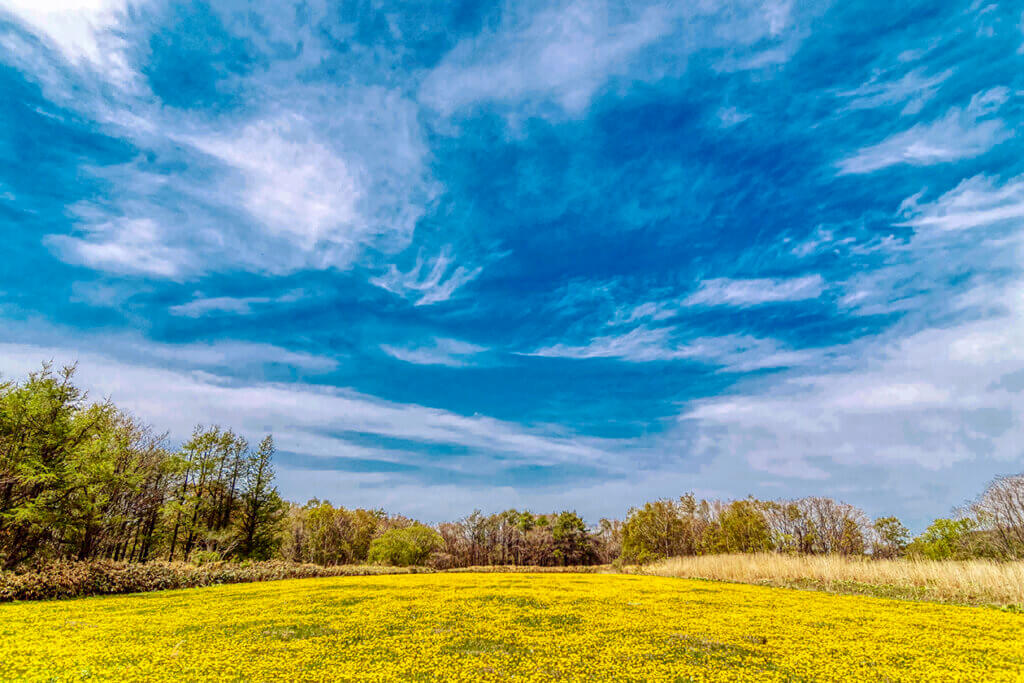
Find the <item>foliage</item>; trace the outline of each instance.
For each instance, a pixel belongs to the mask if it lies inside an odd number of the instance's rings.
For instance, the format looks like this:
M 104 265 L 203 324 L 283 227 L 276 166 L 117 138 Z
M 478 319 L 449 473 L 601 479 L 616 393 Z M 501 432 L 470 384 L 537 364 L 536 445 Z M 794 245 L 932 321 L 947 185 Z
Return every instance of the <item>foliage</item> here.
M 55 563 L 27 572 L 0 572 L 0 601 L 53 599 L 124 593 L 137 593 L 161 590 L 198 587 L 230 583 L 244 583 L 286 579 L 390 573 L 398 570 L 367 566 L 327 567 L 278 561 L 262 562 L 204 562 L 199 565 L 180 562 L 163 562 L 131 563 L 102 560 L 89 562 L 67 562 Z
M 719 512 L 715 531 L 707 541 L 708 547 L 715 552 L 726 553 L 748 553 L 769 551 L 773 549 L 771 534 L 767 519 L 763 513 L 763 503 L 754 499 L 732 501 Z
M 882 559 L 890 559 L 902 556 L 905 552 L 909 541 L 909 531 L 897 517 L 890 516 L 876 519 L 873 524 L 873 530 L 875 534 L 875 539 L 873 556 Z
M 934 560 L 965 559 L 973 555 L 971 548 L 971 539 L 975 526 L 974 520 L 967 518 L 954 519 L 940 518 L 933 521 L 929 527 L 920 535 L 915 538 L 908 548 L 908 554 Z
M 238 557 L 265 561 L 274 555 L 280 543 L 280 523 L 284 517 L 285 505 L 272 483 L 274 475 L 272 460 L 275 450 L 272 436 L 268 435 L 261 442 L 256 452 L 249 457 L 245 463 L 244 488 L 237 525 L 238 544 Z
M 661 500 L 647 503 L 640 509 L 631 509 L 622 529 L 622 554 L 624 561 L 642 563 L 676 555 L 695 554 L 702 543 L 704 529 L 707 521 L 706 514 L 698 517 L 696 504 L 692 496 L 684 496 L 677 501 Z
M 74 384 L 74 366 L 56 371 L 46 364 L 21 383 L 0 383 L 0 569 L 55 561 L 108 559 L 142 562 L 161 556 L 169 560 L 197 558 L 267 559 L 275 555 L 280 539 L 278 528 L 284 506 L 273 485 L 273 441 L 268 435 L 254 454 L 243 437 L 217 427 L 197 427 L 191 438 L 172 454 L 166 447 L 165 438 L 107 401 L 92 404 Z
M 431 528 L 419 524 L 415 524 L 407 527 L 390 529 L 371 542 L 369 552 L 370 563 L 394 566 L 423 566 L 431 554 L 443 547 L 443 540 L 439 534 Z

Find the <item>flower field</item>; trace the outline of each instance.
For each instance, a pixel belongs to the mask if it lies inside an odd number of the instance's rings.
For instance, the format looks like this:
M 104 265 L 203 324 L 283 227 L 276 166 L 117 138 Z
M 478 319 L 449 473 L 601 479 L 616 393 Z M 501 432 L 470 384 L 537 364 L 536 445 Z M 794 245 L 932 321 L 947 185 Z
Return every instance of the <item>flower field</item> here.
M 324 578 L 232 585 L 134 595 L 0 605 L 0 680 L 200 680 L 709 680 L 1021 680 L 1024 676 L 1024 615 L 995 610 L 646 576 L 575 574 L 471 574 L 466 573 Z

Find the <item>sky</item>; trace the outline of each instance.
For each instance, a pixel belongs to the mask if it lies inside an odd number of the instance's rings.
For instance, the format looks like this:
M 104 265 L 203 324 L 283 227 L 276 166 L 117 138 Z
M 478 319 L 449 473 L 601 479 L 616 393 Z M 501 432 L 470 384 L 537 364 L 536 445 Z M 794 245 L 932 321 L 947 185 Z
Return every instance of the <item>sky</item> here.
M 109 397 L 180 444 L 198 423 L 229 426 L 253 440 L 274 432 L 281 494 L 384 509 L 432 521 L 509 508 L 575 509 L 592 522 L 660 497 L 831 496 L 921 527 L 975 496 L 993 476 L 1024 471 L 1024 17 L 1019 2 L 748 1 L 475 3 L 165 2 L 159 0 L 0 0 L 0 374 L 18 380 L 47 360 L 79 363 L 78 379 L 94 398 Z

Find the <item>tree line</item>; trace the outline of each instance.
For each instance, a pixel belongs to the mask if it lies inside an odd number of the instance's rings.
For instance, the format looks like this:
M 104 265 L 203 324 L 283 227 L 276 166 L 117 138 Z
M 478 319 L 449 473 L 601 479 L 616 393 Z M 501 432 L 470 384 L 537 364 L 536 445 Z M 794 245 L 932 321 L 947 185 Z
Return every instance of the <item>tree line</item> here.
M 750 498 L 730 501 L 700 500 L 689 493 L 677 499 L 652 501 L 630 510 L 625 520 L 603 519 L 591 528 L 574 510 L 546 513 L 512 510 L 486 515 L 477 510 L 460 520 L 431 526 L 379 509 L 349 509 L 316 499 L 300 504 L 283 501 L 274 483 L 274 442 L 270 434 L 254 446 L 230 429 L 199 426 L 179 449 L 168 449 L 167 438 L 108 401 L 93 402 L 73 383 L 75 368 L 44 366 L 21 382 L 0 382 L 0 567 L 7 569 L 56 560 L 189 561 L 283 559 L 326 566 L 371 563 L 455 568 L 482 565 L 554 566 L 646 562 L 672 556 L 720 553 L 769 552 L 897 558 L 905 555 L 934 559 L 1024 559 L 1024 475 L 996 479 L 979 498 L 949 518 L 938 519 L 915 538 L 895 516 L 871 519 L 858 507 L 820 496 L 772 502 Z

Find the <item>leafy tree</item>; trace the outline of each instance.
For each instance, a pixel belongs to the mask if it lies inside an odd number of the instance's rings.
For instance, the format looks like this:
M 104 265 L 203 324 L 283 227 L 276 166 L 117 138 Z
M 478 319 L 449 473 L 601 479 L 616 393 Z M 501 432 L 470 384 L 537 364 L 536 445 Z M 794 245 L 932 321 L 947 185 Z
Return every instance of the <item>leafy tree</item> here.
M 875 539 L 873 555 L 878 558 L 889 559 L 900 557 L 905 551 L 909 541 L 909 531 L 897 517 L 890 516 L 876 519 L 873 524 L 873 529 L 875 533 Z
M 273 484 L 274 472 L 272 462 L 275 451 L 272 435 L 268 435 L 261 442 L 256 452 L 248 458 L 244 478 L 244 487 L 238 529 L 238 555 L 243 558 L 263 560 L 268 559 L 275 553 L 280 543 L 280 524 L 284 516 L 285 506 Z
M 554 558 L 561 565 L 573 565 L 588 564 L 593 553 L 592 542 L 585 523 L 577 513 L 565 511 L 556 516 L 551 526 L 551 533 L 554 544 Z
M 940 518 L 933 521 L 929 527 L 921 534 L 915 538 L 908 548 L 908 553 L 933 560 L 964 559 L 970 556 L 970 536 L 975 527 L 974 521 L 968 518 L 954 519 Z
M 763 503 L 754 499 L 732 501 L 720 512 L 714 531 L 709 538 L 709 547 L 716 552 L 735 553 L 766 552 L 773 549 L 772 534 L 763 511 Z
M 704 542 L 704 535 L 707 529 L 709 509 L 703 501 L 699 504 L 692 495 L 685 495 L 677 501 L 661 500 L 647 503 L 641 508 L 631 509 L 621 531 L 623 561 L 643 563 L 667 557 L 696 554 Z
M 430 528 L 420 524 L 414 524 L 408 527 L 391 529 L 372 541 L 369 551 L 369 559 L 372 563 L 396 566 L 416 566 L 423 565 L 432 553 L 443 548 L 443 540 L 437 532 Z

